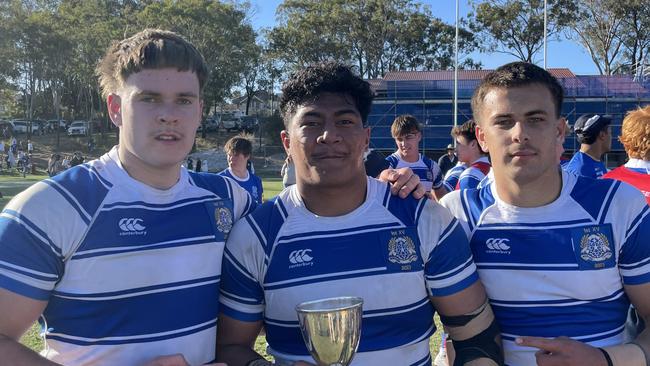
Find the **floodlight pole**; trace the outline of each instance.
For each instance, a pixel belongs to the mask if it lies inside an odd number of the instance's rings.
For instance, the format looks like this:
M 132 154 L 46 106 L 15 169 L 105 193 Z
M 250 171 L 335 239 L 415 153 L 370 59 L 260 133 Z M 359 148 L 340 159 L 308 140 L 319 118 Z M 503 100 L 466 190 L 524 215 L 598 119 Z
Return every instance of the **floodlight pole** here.
M 547 32 L 546 28 L 547 28 L 548 17 L 547 13 L 548 11 L 548 7 L 547 0 L 544 0 L 544 70 L 546 70 L 546 42 Z
M 455 55 L 454 78 L 454 127 L 458 126 L 458 65 L 459 43 L 459 0 L 456 0 L 455 38 Z

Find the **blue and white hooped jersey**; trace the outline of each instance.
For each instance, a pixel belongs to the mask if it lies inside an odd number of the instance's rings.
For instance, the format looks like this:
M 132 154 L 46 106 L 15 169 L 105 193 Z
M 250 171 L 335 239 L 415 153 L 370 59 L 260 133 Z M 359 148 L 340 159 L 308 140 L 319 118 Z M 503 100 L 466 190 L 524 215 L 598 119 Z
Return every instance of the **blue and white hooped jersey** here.
M 489 160 L 487 156 L 483 156 L 476 160 L 466 169 L 460 174 L 456 188 L 461 189 L 459 190 L 477 188 L 482 180 L 488 175 L 491 170 L 491 165 Z
M 629 302 L 622 285 L 636 285 L 650 282 L 650 208 L 637 190 L 621 181 L 599 180 L 578 176 L 562 171 L 563 187 L 559 198 L 547 205 L 535 208 L 523 208 L 510 205 L 498 199 L 494 182 L 484 188 L 454 192 L 445 196 L 441 202 L 460 220 L 467 232 L 479 275 L 485 287 L 502 334 L 506 364 L 515 366 L 535 364 L 535 349 L 517 346 L 513 340 L 518 336 L 550 337 L 565 336 L 599 347 L 626 342 L 624 330 Z
M 248 175 L 246 179 L 242 179 L 233 174 L 230 168 L 228 168 L 218 173 L 219 175 L 227 177 L 233 179 L 236 183 L 247 191 L 258 205 L 262 203 L 263 193 L 263 189 L 262 180 L 257 176 L 252 173 L 248 170 L 246 170 Z
M 563 169 L 574 174 L 592 178 L 601 178 L 607 171 L 605 164 L 601 161 L 596 160 L 587 154 L 586 154 L 581 151 L 577 151 L 569 162 L 563 165 Z
M 122 167 L 115 149 L 98 159 L 69 169 L 55 177 L 36 183 L 10 201 L 0 215 L 0 287 L 24 296 L 49 302 L 40 321 L 47 331 L 44 356 L 55 362 L 68 365 L 140 365 L 158 356 L 181 352 L 191 365 L 201 365 L 214 359 L 221 263 L 225 237 L 236 220 L 254 207 L 249 195 L 233 182 L 213 174 L 189 173 L 182 168 L 179 183 L 167 190 L 157 190 L 131 178 Z
M 478 279 L 464 231 L 447 210 L 431 200 L 400 199 L 391 195 L 387 185 L 369 177 L 366 201 L 351 213 L 337 217 L 317 216 L 307 210 L 295 186 L 286 189 L 235 225 L 226 244 L 222 274 L 221 311 L 230 317 L 247 322 L 263 320 L 270 354 L 281 360 L 312 360 L 303 342 L 294 306 L 304 301 L 341 296 L 358 296 L 364 299 L 360 347 L 351 365 L 431 365 L 428 339 L 435 331 L 433 320 L 434 310 L 429 297 L 454 294 L 468 287 Z
M 387 159 L 391 168 L 396 169 L 407 167 L 412 169 L 414 173 L 419 176 L 420 180 L 427 192 L 433 189 L 437 189 L 443 186 L 443 179 L 441 170 L 437 163 L 427 157 L 420 154 L 418 161 L 412 163 L 402 160 L 399 154 L 396 152 L 385 158 Z
M 443 183 L 448 192 L 454 191 L 459 182 L 460 176 L 468 167 L 462 162 L 458 162 L 455 166 L 448 171 L 447 172 L 444 178 L 444 182 Z

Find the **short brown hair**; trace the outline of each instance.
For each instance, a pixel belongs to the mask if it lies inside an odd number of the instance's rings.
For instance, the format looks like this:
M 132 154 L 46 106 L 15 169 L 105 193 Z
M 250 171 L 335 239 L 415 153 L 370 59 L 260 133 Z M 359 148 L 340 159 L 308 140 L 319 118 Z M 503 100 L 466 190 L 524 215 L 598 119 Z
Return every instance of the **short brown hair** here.
M 637 110 L 628 112 L 623 121 L 621 136 L 619 136 L 619 140 L 624 146 L 626 152 L 630 158 L 646 160 L 650 160 L 650 105 L 638 109 Z
M 421 132 L 421 127 L 419 122 L 414 116 L 410 115 L 401 115 L 396 117 L 392 124 L 391 129 L 391 134 L 393 138 L 396 138 L 410 133 L 417 132 Z
M 564 95 L 564 91 L 558 80 L 546 70 L 530 63 L 524 62 L 513 62 L 502 66 L 491 72 L 484 77 L 475 91 L 471 100 L 471 105 L 474 119 L 480 124 L 479 115 L 486 95 L 493 89 L 504 89 L 522 87 L 537 84 L 544 86 L 548 89 L 553 99 L 555 106 L 556 117 L 560 118 Z
M 474 140 L 477 140 L 476 135 L 476 124 L 474 120 L 471 119 L 460 125 L 452 128 L 451 135 L 455 138 L 462 136 L 466 139 L 468 143 Z
M 202 92 L 209 75 L 207 66 L 202 56 L 194 46 L 179 35 L 173 32 L 156 29 L 146 29 L 136 34 L 119 42 L 114 42 L 108 49 L 105 55 L 96 68 L 96 74 L 99 78 L 102 94 L 104 98 L 113 93 L 127 80 L 129 76 L 145 69 L 175 68 L 180 71 L 193 71 L 197 76 L 201 92 Z
M 240 154 L 250 157 L 252 153 L 252 143 L 250 139 L 246 136 L 242 135 L 238 135 L 228 140 L 224 146 L 224 150 L 226 153 L 231 155 Z

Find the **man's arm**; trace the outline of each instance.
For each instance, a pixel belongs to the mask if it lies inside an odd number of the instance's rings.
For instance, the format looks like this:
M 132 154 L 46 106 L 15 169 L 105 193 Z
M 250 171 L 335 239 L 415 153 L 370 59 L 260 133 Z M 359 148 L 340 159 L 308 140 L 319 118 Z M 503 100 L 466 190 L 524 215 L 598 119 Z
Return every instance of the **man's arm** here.
M 57 364 L 47 360 L 25 346 L 19 343 L 19 339 L 25 332 L 40 316 L 47 305 L 47 301 L 39 301 L 13 293 L 4 289 L 0 289 L 0 325 L 0 353 L 4 362 L 10 365 L 32 365 L 36 366 L 45 365 L 57 365 Z
M 447 332 L 452 340 L 454 346 L 455 356 L 454 365 L 499 365 L 503 363 L 503 355 L 499 332 L 483 286 L 481 282 L 477 281 L 463 290 L 448 296 L 429 297 L 438 312 Z
M 244 366 L 257 359 L 263 360 L 262 356 L 254 351 L 254 343 L 264 323 L 260 320 L 253 322 L 246 322 L 235 319 L 221 313 L 219 317 L 217 329 L 218 329 L 217 340 L 217 361 L 226 363 L 230 366 Z

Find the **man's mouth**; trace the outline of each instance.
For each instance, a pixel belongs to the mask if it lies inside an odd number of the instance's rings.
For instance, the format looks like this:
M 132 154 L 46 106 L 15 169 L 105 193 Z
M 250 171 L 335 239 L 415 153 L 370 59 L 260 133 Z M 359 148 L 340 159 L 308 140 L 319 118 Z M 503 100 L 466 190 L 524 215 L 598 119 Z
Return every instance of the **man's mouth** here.
M 180 136 L 178 134 L 170 133 L 165 133 L 154 136 L 156 137 L 154 138 L 159 141 L 175 141 L 180 140 Z

